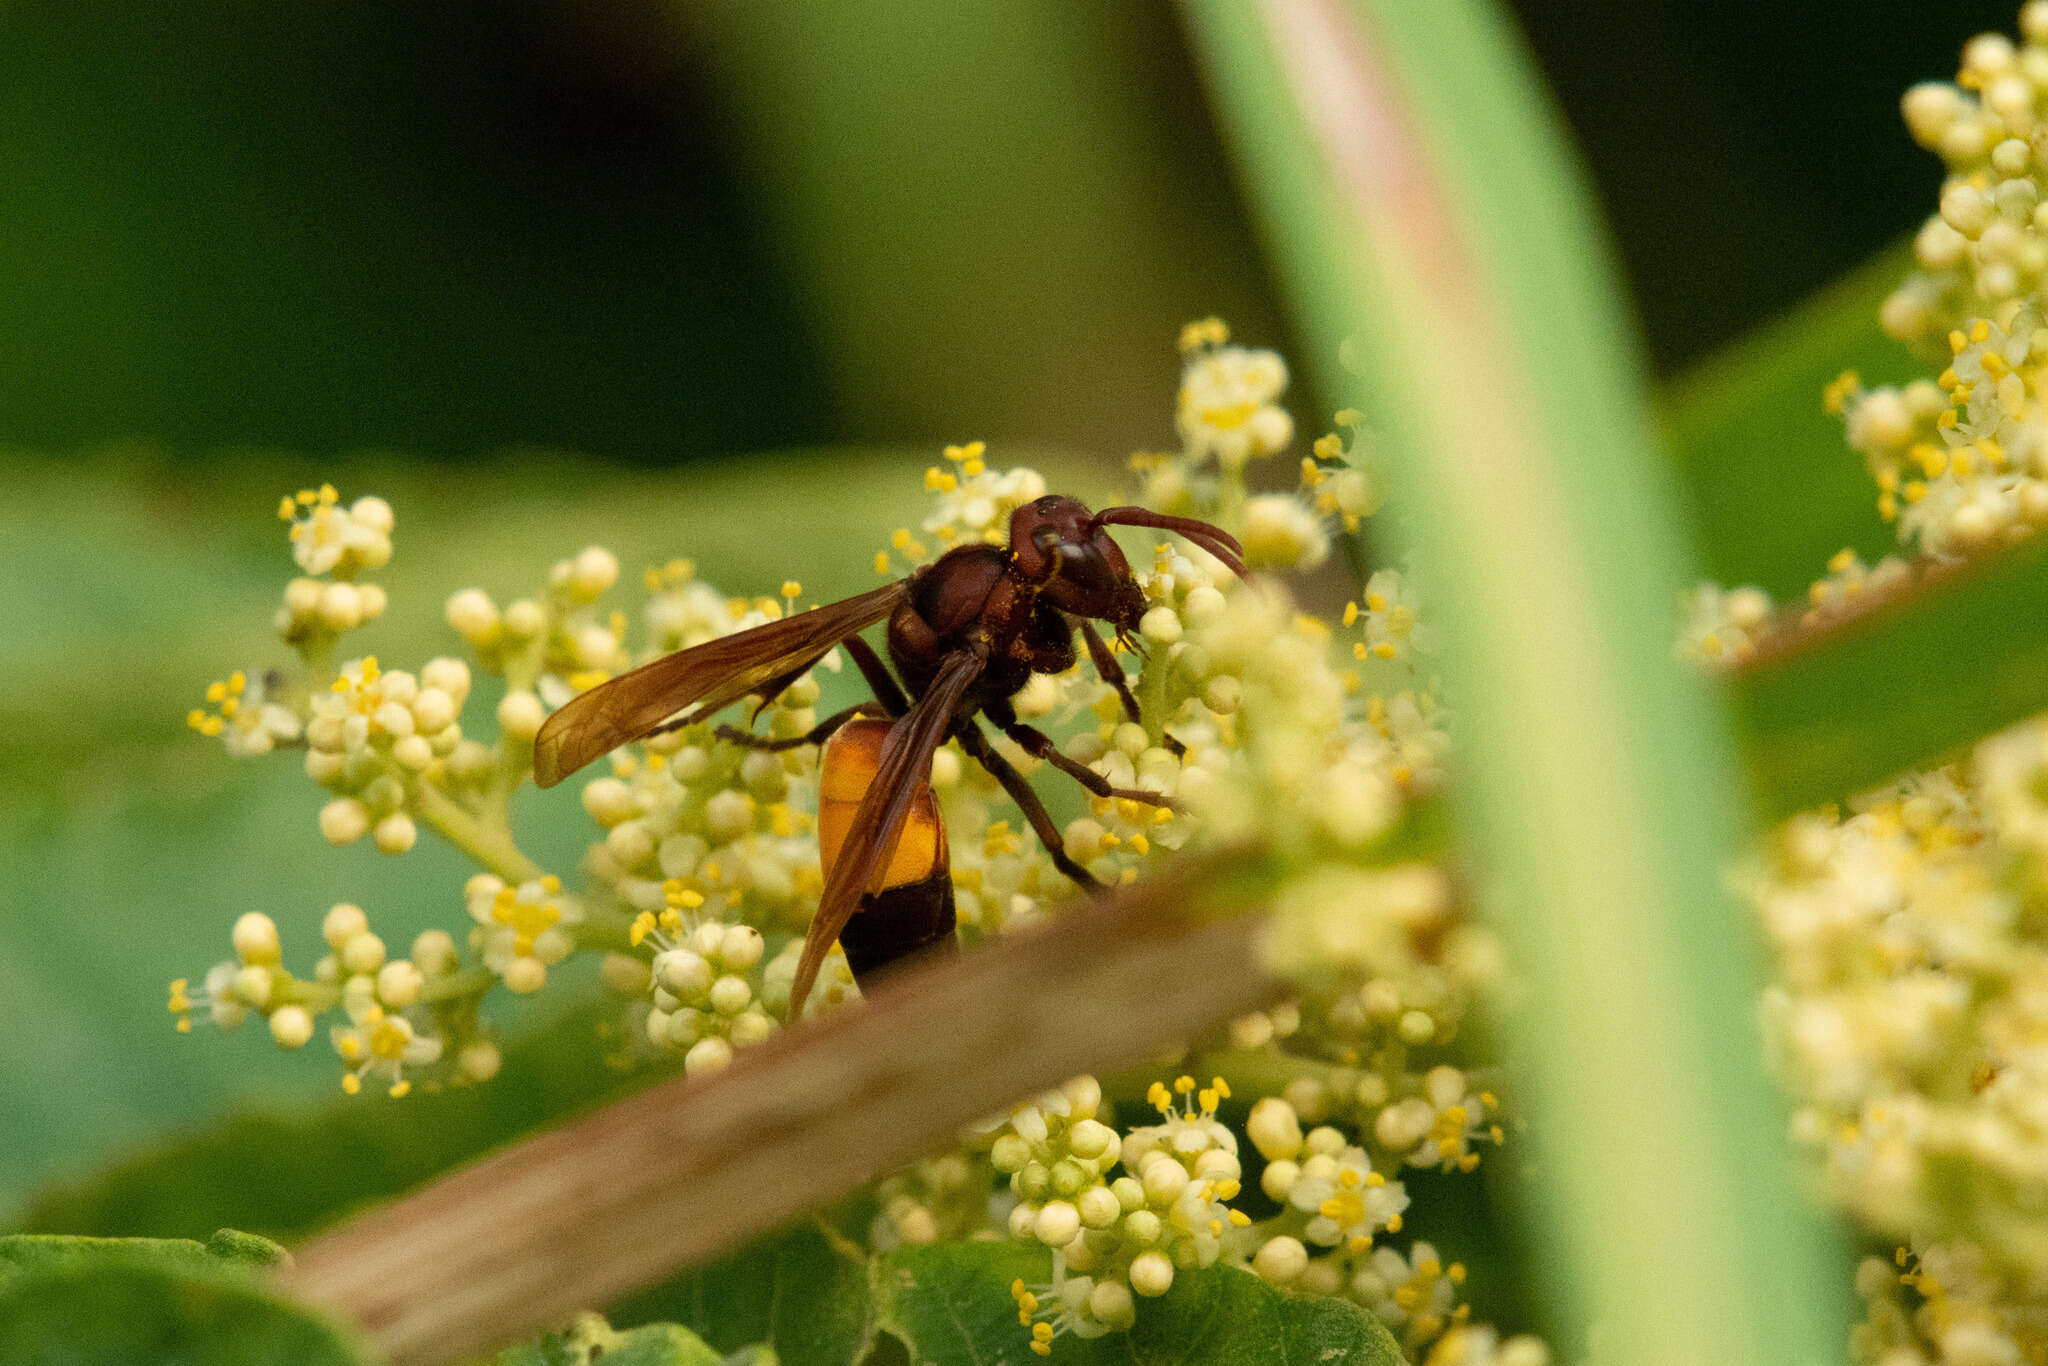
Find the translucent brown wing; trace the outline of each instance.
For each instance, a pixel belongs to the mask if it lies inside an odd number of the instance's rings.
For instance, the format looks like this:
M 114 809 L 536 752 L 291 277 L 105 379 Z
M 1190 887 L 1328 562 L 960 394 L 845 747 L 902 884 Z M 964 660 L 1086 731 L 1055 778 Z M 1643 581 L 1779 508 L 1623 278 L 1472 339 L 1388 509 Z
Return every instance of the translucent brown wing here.
M 863 896 L 889 864 L 902 833 L 905 818 L 919 789 L 928 785 L 932 756 L 949 735 L 960 702 L 987 662 L 984 647 L 949 654 L 930 687 L 892 727 L 884 743 L 882 759 L 856 813 L 828 879 L 810 927 L 792 984 L 788 1019 L 796 1021 L 821 965 Z
M 534 766 L 537 785 L 549 787 L 615 747 L 643 737 L 680 712 L 693 707 L 706 714 L 807 670 L 846 637 L 889 616 L 908 591 L 905 582 L 898 582 L 810 611 L 796 614 L 660 658 L 580 694 L 550 716 L 536 737 Z

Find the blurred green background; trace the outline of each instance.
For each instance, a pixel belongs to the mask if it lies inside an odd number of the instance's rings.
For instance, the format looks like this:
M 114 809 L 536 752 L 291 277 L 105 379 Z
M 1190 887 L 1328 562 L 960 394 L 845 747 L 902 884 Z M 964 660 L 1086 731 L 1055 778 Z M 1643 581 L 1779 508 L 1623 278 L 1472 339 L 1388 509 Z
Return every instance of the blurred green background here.
M 301 6 L 122 2 L 0 8 L 0 621 L 0 997 L 0 1212 L 81 1181 L 113 1155 L 236 1106 L 288 1111 L 335 1082 L 325 1058 L 281 1058 L 260 1038 L 172 1034 L 162 988 L 222 955 L 234 916 L 263 908 L 306 950 L 332 900 L 361 900 L 390 939 L 460 918 L 458 860 L 427 846 L 397 862 L 317 840 L 315 795 L 290 760 L 234 765 L 181 724 L 208 679 L 277 656 L 264 627 L 289 566 L 272 510 L 278 492 L 322 479 L 391 497 L 400 515 L 389 618 L 361 639 L 391 662 L 451 647 L 436 626 L 442 596 L 469 583 L 516 593 L 555 558 L 602 538 L 632 566 L 684 552 L 736 589 L 800 577 L 814 593 L 864 586 L 875 538 L 917 502 L 917 473 L 938 441 L 990 438 L 998 457 L 1113 470 L 1125 452 L 1170 440 L 1177 327 L 1216 312 L 1256 343 L 1290 340 L 1172 7 L 1166 3 L 558 0 Z M 1897 96 L 1912 80 L 1945 75 L 1966 36 L 2012 22 L 2012 3 L 1719 6 L 1523 0 L 1515 6 L 1602 195 L 1671 409 L 1711 568 L 1787 590 L 1840 543 L 1883 547 L 1860 475 L 1814 397 L 1845 354 L 1908 373 L 1867 324 L 1889 266 L 1760 339 L 1724 349 L 1910 231 L 1931 204 L 1939 170 L 1899 128 Z M 539 856 L 566 865 L 581 831 L 572 796 L 533 802 Z M 98 1227 L 184 1234 L 131 1194 Z M 1812 516 L 1758 524 L 1743 510 L 1810 494 Z M 538 1101 L 470 1120 L 505 1131 L 548 1111 Z M 388 1186 L 454 1150 L 379 1168 Z M 368 1162 L 368 1136 L 318 1156 Z M 501 1015 L 516 1025 L 546 1018 L 547 1002 Z

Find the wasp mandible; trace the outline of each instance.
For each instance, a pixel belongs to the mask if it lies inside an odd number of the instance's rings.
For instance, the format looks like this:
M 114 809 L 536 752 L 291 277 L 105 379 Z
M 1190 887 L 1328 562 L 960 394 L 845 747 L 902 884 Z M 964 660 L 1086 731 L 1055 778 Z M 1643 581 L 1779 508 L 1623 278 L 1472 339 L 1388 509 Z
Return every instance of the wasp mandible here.
M 770 739 L 728 726 L 716 733 L 732 742 L 769 751 L 822 743 L 819 826 L 825 886 L 793 980 L 789 1010 L 795 1020 L 833 942 L 840 942 L 857 980 L 913 952 L 954 943 L 954 909 L 946 843 L 929 777 L 933 754 L 950 738 L 993 775 L 1020 808 L 1060 871 L 1086 889 L 1099 882 L 1065 853 L 1059 830 L 1023 775 L 993 747 L 977 718 L 985 717 L 1030 755 L 1050 763 L 1096 795 L 1170 806 L 1160 793 L 1118 787 L 1060 750 L 1050 736 L 1019 720 L 1009 700 L 1035 673 L 1062 673 L 1077 664 L 1077 628 L 1095 667 L 1134 722 L 1142 718 L 1126 677 L 1094 622 L 1108 622 L 1120 640 L 1136 630 L 1145 609 L 1142 591 L 1107 526 L 1131 525 L 1175 532 L 1245 576 L 1242 548 L 1231 535 L 1207 523 L 1123 505 L 1095 513 L 1073 498 L 1049 494 L 1014 510 L 1006 545 L 960 545 L 896 583 L 662 657 L 582 693 L 550 716 L 535 739 L 536 783 L 549 787 L 620 745 L 695 723 L 750 695 L 758 713 L 836 646 L 845 646 L 875 696 L 825 719 L 801 737 Z M 894 675 L 858 633 L 884 619 Z

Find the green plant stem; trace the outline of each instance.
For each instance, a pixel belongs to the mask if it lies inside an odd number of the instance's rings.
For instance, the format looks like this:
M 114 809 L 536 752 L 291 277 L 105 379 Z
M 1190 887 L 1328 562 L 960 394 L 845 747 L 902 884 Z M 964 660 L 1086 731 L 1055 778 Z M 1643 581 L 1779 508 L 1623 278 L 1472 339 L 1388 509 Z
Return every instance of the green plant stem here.
M 1312 347 L 1337 392 L 1364 390 L 1443 619 L 1448 705 L 1461 719 L 1460 843 L 1530 988 L 1518 1061 L 1545 1167 L 1540 1196 L 1559 1275 L 1546 1289 L 1561 1312 L 1600 1325 L 1611 1357 L 1639 1366 L 1838 1361 L 1845 1338 L 1848 1264 L 1794 1183 L 1782 1102 L 1764 1075 L 1754 1016 L 1759 979 L 1746 921 L 1719 888 L 1741 836 L 1739 785 L 1725 728 L 1700 686 L 1671 667 L 1672 603 L 1696 577 L 1654 446 L 1631 330 L 1555 121 L 1498 6 L 1470 0 L 1188 0 L 1191 27 Z
M 516 847 L 509 830 L 500 822 L 491 822 L 463 808 L 437 786 L 422 781 L 416 788 L 411 808 L 419 820 L 476 863 L 510 883 L 518 883 L 541 877 L 544 871 Z

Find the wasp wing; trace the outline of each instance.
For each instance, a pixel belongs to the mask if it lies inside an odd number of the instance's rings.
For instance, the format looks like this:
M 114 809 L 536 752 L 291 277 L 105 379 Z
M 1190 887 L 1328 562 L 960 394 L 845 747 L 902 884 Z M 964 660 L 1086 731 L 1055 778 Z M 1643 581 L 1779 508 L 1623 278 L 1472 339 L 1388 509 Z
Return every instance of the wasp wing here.
M 548 787 L 620 745 L 645 737 L 678 712 L 694 707 L 708 715 L 741 698 L 803 673 L 845 638 L 889 616 L 908 591 L 900 581 L 851 598 L 710 641 L 652 661 L 575 697 L 549 717 L 535 739 L 534 771 L 538 786 Z
M 929 784 L 932 756 L 949 735 L 962 698 L 987 665 L 985 646 L 949 654 L 933 682 L 905 716 L 894 724 L 885 740 L 881 761 L 855 815 L 829 876 L 809 929 L 792 984 L 788 1019 L 796 1020 L 823 961 L 859 903 L 892 860 L 917 791 Z

